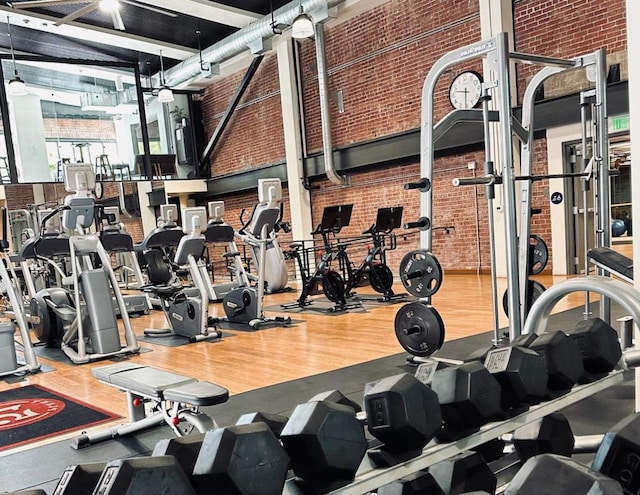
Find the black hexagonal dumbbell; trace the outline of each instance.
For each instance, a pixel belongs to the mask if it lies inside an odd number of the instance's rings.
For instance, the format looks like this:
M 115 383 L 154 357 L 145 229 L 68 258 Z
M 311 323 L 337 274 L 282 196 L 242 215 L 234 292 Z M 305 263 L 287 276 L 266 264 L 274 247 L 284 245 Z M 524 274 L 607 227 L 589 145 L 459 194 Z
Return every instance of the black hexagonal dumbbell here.
M 513 445 L 516 452 L 522 461 L 541 454 L 546 453 L 561 455 L 568 457 L 572 456 L 575 440 L 575 438 L 568 420 L 562 413 L 552 413 L 546 416 L 519 428 L 514 431 L 510 441 Z
M 437 482 L 429 472 L 425 471 L 419 471 L 398 480 L 396 480 L 377 489 L 377 495 L 421 495 L 425 494 L 434 495 L 444 495 L 444 491 L 442 490 Z
M 445 460 L 437 463 L 430 467 L 429 471 L 437 482 L 445 494 L 452 495 L 460 495 L 467 492 L 476 491 L 485 491 L 492 494 L 495 493 L 497 482 L 496 477 L 480 454 L 476 452 L 466 451 Z
M 206 433 L 192 471 L 191 482 L 198 493 L 213 493 L 241 495 L 259 494 L 270 495 L 278 495 L 282 493 L 289 464 L 289 457 L 269 427 L 264 423 L 259 422 L 214 429 Z
M 599 318 L 593 318 L 579 321 L 573 329 L 566 331 L 567 335 L 579 346 L 583 360 L 584 371 L 578 381 L 582 383 L 590 383 L 605 376 L 613 370 L 622 356 L 622 352 L 617 333 L 612 327 Z
M 107 463 L 105 462 L 94 462 L 67 466 L 59 479 L 54 492 L 58 495 L 74 495 L 93 492 L 98 482 Z M 15 492 L 18 493 L 30 493 L 28 492 Z
M 498 417 L 501 409 L 501 388 L 498 382 L 480 362 L 471 362 L 438 370 L 434 373 L 431 386 L 438 396 L 445 428 L 437 435 L 439 440 L 448 441 L 465 436 L 476 430 L 484 424 Z
M 187 476 L 173 456 L 158 456 L 156 457 L 143 457 L 115 460 L 108 463 L 102 473 L 94 492 L 103 495 L 111 495 L 132 493 L 169 493 L 177 495 L 197 495 L 191 485 Z
M 291 467 L 297 478 L 296 483 L 311 491 L 318 492 L 327 492 L 350 483 L 354 478 L 357 470 L 367 450 L 367 443 L 363 427 L 352 408 L 334 402 L 324 401 L 314 401 L 297 405 L 281 433 L 281 440 L 291 459 Z
M 252 413 L 245 413 L 239 417 L 235 424 L 237 425 L 258 423 L 259 422 L 265 423 L 271 430 L 278 439 L 288 419 L 285 415 L 260 412 L 254 412 Z
M 581 352 L 576 342 L 561 331 L 553 331 L 540 335 L 530 334 L 518 336 L 510 343 L 513 345 L 526 347 L 537 352 L 544 360 L 548 376 L 546 398 L 551 399 L 562 395 L 570 391 L 584 373 L 584 367 Z
M 623 490 L 618 482 L 569 458 L 553 454 L 543 454 L 529 459 L 516 474 L 505 491 L 505 495 L 539 495 L 543 493 L 550 493 L 580 495 L 623 495 Z M 630 491 L 625 493 L 635 493 Z
M 640 413 L 633 413 L 617 423 L 610 429 L 605 434 L 596 453 L 591 468 L 620 482 L 626 494 L 640 493 Z
M 517 346 L 509 346 L 489 350 L 484 361 L 484 365 L 493 376 L 501 385 L 501 415 L 506 418 L 510 417 L 525 411 L 531 405 L 538 404 L 544 397 L 546 390 L 548 377 L 543 358 L 533 350 Z
M 159 440 L 154 447 L 152 452 L 152 456 L 161 456 L 170 455 L 176 458 L 185 473 L 189 478 L 192 474 L 195 463 L 200 451 L 201 446 L 205 436 L 204 432 L 180 437 L 172 437 Z
M 382 379 L 374 383 L 367 385 L 364 400 L 368 431 L 384 444 L 380 447 L 368 451 L 369 458 L 378 466 L 389 466 L 419 455 L 424 447 L 442 427 L 442 418 L 437 394 L 429 387 L 410 374 L 404 373 Z

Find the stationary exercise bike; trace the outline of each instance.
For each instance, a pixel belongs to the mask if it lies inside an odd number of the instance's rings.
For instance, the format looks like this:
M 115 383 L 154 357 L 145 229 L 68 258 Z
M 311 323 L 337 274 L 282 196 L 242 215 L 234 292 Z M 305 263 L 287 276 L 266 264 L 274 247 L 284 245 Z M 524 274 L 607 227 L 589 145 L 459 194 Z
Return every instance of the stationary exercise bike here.
M 392 287 L 394 279 L 392 271 L 386 263 L 386 249 L 395 249 L 395 238 L 390 236 L 391 232 L 401 226 L 403 207 L 393 207 L 389 208 L 379 208 L 377 213 L 376 222 L 368 229 L 361 234 L 370 236 L 372 244 L 368 247 L 366 255 L 359 266 L 354 269 L 350 260 L 346 257 L 346 268 L 348 275 L 345 290 L 347 297 L 355 296 L 352 289 L 361 284 L 364 277 L 368 277 L 369 285 L 377 292 L 382 294 L 381 301 L 385 302 L 406 297 L 406 293 L 395 294 Z M 390 238 L 389 245 L 385 245 L 385 238 Z
M 332 247 L 329 238 L 329 234 L 337 235 L 341 229 L 349 224 L 353 205 L 348 205 L 326 207 L 323 212 L 321 223 L 311 234 L 322 236 L 324 250 L 312 274 L 308 257 L 308 252 L 301 243 L 291 243 L 290 250 L 285 254 L 290 258 L 296 260 L 302 280 L 302 288 L 299 298 L 294 302 L 281 305 L 285 310 L 297 307 L 303 308 L 311 304 L 308 296 L 317 294 L 320 286 L 327 299 L 335 304 L 329 310 L 335 312 L 362 307 L 361 301 L 347 302 L 346 297 L 344 280 L 340 273 L 331 268 L 331 263 L 337 259 L 338 251 Z
M 287 317 L 266 317 L 263 312 L 264 284 L 264 272 L 266 252 L 266 246 L 269 241 L 269 234 L 280 213 L 278 208 L 266 208 L 257 213 L 255 220 L 255 228 L 260 231 L 261 236 L 253 236 L 250 232 L 246 232 L 243 236 L 249 236 L 252 243 L 260 246 L 258 279 L 255 288 L 251 286 L 239 252 L 236 245 L 234 229 L 223 221 L 224 211 L 224 201 L 215 201 L 208 204 L 210 219 L 205 234 L 208 243 L 226 243 L 228 247 L 225 257 L 233 259 L 238 286 L 227 293 L 223 298 L 222 302 L 227 322 L 245 324 L 254 329 L 266 324 L 288 324 L 292 320 Z
M 54 210 L 43 219 L 43 225 L 62 210 L 62 226 L 78 233 L 69 237 L 59 237 L 51 245 L 62 247 L 66 242 L 69 254 L 70 275 L 63 277 L 62 282 L 70 287 L 68 293 L 61 288 L 47 289 L 40 299 L 33 298 L 31 316 L 38 316 L 41 320 L 52 314 L 63 331 L 61 336 L 53 331 L 54 327 L 41 327 L 42 335 L 47 343 L 59 342 L 60 347 L 73 363 L 79 364 L 120 355 L 139 352 L 139 347 L 130 323 L 125 304 L 108 254 L 102 245 L 97 235 L 85 232 L 94 222 L 95 201 L 91 194 L 95 186 L 95 176 L 92 164 L 65 164 L 65 189 L 75 194 L 66 197 L 64 205 Z M 118 323 L 111 304 L 104 305 L 105 294 L 114 296 L 121 315 L 125 341 L 121 341 Z M 33 246 L 38 256 L 43 255 L 42 239 Z M 101 265 L 100 269 L 93 266 L 96 256 Z
M 185 235 L 180 238 L 173 261 L 179 267 L 189 267 L 196 292 L 188 291 L 176 279 L 163 251 L 157 248 L 149 249 L 144 255 L 147 262 L 148 274 L 152 285 L 144 286 L 143 291 L 155 294 L 160 300 L 162 309 L 169 325 L 168 329 L 144 329 L 145 336 L 152 337 L 175 335 L 188 338 L 190 343 L 221 338 L 222 334 L 217 328 L 216 324 L 218 320 L 209 316 L 209 303 L 208 290 L 200 275 L 199 260 L 201 260 L 205 245 L 205 237 L 202 233 L 206 230 L 206 209 L 202 206 L 183 209 L 183 219 Z M 156 235 L 162 236 L 166 231 L 157 230 Z M 153 237 L 148 244 L 155 244 Z

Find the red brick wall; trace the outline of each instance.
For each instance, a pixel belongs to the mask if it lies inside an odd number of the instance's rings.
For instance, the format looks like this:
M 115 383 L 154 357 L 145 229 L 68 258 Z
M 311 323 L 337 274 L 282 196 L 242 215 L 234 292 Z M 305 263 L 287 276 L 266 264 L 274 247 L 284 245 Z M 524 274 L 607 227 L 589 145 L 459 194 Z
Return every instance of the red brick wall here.
M 527 53 L 564 58 L 576 57 L 603 47 L 609 54 L 626 51 L 626 29 L 625 0 L 515 0 L 514 6 L 515 44 L 518 51 Z M 523 95 L 524 87 L 536 70 L 534 66 L 520 66 L 518 72 L 519 93 Z
M 325 35 L 333 145 L 340 147 L 417 128 L 420 124 L 422 86 L 426 75 L 436 59 L 447 51 L 480 39 L 480 24 L 477 0 L 449 2 L 438 0 L 393 0 L 352 20 L 326 28 Z M 514 0 L 515 39 L 517 51 L 550 56 L 569 57 L 605 47 L 609 53 L 624 52 L 626 38 L 624 0 Z M 456 226 L 448 235 L 439 229 L 433 233 L 433 250 L 446 269 L 489 269 L 487 209 L 483 188 L 452 188 L 450 180 L 457 176 L 471 175 L 466 162 L 475 159 L 481 174 L 483 153 L 472 153 L 436 160 L 434 172 L 434 226 Z M 213 159 L 213 176 L 283 161 L 284 149 L 275 55 L 269 55 L 257 73 L 230 124 Z M 419 217 L 419 192 L 403 190 L 402 184 L 419 177 L 419 165 L 389 165 L 386 169 L 351 174 L 351 187 L 338 187 L 325 180 L 318 182 L 320 189 L 312 192 L 313 220 L 318 223 L 324 206 L 354 202 L 355 206 L 351 225 L 343 235 L 359 234 L 374 220 L 377 207 L 403 205 L 405 222 Z M 320 151 L 322 147 L 314 42 L 305 39 L 300 46 L 307 147 L 310 152 Z M 209 87 L 205 99 L 207 133 L 211 133 L 243 73 L 225 79 Z M 534 183 L 532 206 L 543 208 L 543 213 L 533 218 L 532 232 L 541 236 L 551 248 L 548 185 L 543 181 Z M 458 66 L 442 76 L 436 89 L 436 121 L 450 110 L 445 91 L 451 79 L 462 69 L 479 67 L 477 61 L 468 67 Z M 540 139 L 535 143 L 534 173 L 546 173 L 546 140 Z M 418 246 L 417 236 L 400 242 L 397 251 L 388 255 L 394 273 L 403 252 Z M 535 68 L 520 65 L 517 72 L 520 94 Z M 343 91 L 344 113 L 339 113 L 335 100 L 336 91 Z M 474 191 L 477 195 L 478 212 L 476 217 Z M 231 206 L 235 199 L 226 198 Z
M 110 119 L 103 120 L 91 119 L 80 119 L 60 118 L 56 119 L 44 118 L 45 134 L 46 138 L 75 139 L 96 139 L 115 140 L 115 130 L 113 123 Z
M 255 168 L 281 160 L 284 156 L 284 143 L 277 63 L 276 54 L 268 54 L 263 60 L 230 120 L 220 141 L 210 157 L 212 165 L 212 176 L 219 176 L 246 169 Z M 212 135 L 245 73 L 243 71 L 207 87 L 203 103 L 204 124 L 207 137 Z

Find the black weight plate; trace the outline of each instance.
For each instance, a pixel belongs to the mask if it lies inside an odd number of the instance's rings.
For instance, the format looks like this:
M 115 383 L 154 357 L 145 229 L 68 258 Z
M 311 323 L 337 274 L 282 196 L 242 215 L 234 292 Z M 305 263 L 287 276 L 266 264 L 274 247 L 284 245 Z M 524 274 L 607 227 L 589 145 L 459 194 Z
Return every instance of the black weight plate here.
M 412 355 L 425 357 L 431 355 L 441 348 L 443 344 L 445 336 L 445 329 L 443 320 L 437 311 L 432 307 L 419 302 L 414 302 L 406 304 L 400 308 L 395 317 L 395 331 L 397 339 L 403 348 Z
M 391 289 L 393 282 L 393 274 L 390 268 L 385 264 L 377 264 L 379 265 L 374 265 L 372 269 L 376 273 L 369 273 L 369 282 L 372 288 L 377 292 L 383 294 Z
M 527 314 L 534 302 L 539 298 L 546 289 L 541 283 L 534 280 L 528 280 L 527 301 Z M 506 315 L 509 316 L 508 309 L 508 293 L 506 290 L 503 297 L 503 309 Z
M 439 289 L 443 280 L 443 274 L 441 266 L 435 256 L 425 250 L 415 250 L 409 252 L 402 258 L 399 269 L 400 278 L 405 289 L 412 295 L 418 297 L 429 297 L 435 294 Z
M 339 273 L 333 270 L 329 270 L 322 276 L 322 287 L 325 297 L 332 302 L 337 303 L 343 303 L 345 298 L 344 292 L 345 290 L 343 278 Z
M 530 235 L 529 256 L 529 266 L 530 274 L 535 275 L 541 273 L 547 265 L 549 257 L 549 253 L 548 248 L 543 239 L 536 235 Z

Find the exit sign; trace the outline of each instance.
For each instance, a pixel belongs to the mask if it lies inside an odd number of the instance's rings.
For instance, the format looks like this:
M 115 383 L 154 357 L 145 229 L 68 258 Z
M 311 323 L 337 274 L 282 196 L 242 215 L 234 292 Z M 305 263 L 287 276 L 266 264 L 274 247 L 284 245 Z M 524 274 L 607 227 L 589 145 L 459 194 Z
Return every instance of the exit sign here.
M 611 125 L 612 131 L 620 131 L 629 130 L 629 117 L 627 114 L 626 116 L 616 117 L 611 119 Z

